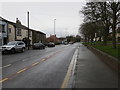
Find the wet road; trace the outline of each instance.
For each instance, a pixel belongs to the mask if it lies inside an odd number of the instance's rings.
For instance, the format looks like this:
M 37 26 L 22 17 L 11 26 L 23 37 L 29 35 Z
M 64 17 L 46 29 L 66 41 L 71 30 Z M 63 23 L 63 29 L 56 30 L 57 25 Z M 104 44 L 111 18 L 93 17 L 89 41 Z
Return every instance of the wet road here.
M 1 68 L 3 71 L 3 78 L 2 82 L 3 88 L 60 88 L 65 77 L 69 65 L 73 55 L 75 51 L 79 44 L 75 44 L 71 45 L 60 45 L 53 48 L 47 48 L 44 50 L 32 50 L 26 51 L 23 53 L 18 53 L 9 55 L 3 55 L 2 61 L 3 67 Z

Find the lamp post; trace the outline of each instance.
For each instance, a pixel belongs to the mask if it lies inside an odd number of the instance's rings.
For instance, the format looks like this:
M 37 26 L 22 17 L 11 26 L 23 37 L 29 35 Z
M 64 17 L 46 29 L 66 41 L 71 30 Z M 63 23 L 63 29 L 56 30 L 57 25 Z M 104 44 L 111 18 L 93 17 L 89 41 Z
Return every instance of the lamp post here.
M 54 44 L 55 42 L 55 23 L 56 19 L 54 19 Z

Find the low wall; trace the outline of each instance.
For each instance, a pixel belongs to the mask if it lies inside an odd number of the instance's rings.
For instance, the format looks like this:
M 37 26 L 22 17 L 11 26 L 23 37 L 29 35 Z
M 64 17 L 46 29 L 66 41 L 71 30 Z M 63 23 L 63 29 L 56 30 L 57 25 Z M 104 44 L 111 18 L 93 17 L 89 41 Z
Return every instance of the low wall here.
M 89 49 L 94 53 L 104 62 L 113 69 L 117 71 L 118 72 L 120 72 L 120 60 L 119 60 L 116 58 L 107 54 L 108 53 L 105 53 L 93 47 L 88 46 Z

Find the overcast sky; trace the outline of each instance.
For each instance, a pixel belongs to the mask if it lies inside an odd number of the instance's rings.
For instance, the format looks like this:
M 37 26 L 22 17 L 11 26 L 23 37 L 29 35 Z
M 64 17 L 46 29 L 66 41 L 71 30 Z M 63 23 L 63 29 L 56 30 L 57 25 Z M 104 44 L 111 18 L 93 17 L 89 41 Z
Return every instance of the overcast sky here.
M 85 4 L 85 2 L 3 2 L 5 3 L 0 3 L 0 8 L 2 7 L 1 11 L 0 12 L 0 16 L 1 16 L 6 19 L 15 22 L 17 17 L 21 22 L 22 24 L 27 26 L 27 11 L 31 12 L 30 13 L 30 28 L 44 32 L 48 37 L 50 34 L 54 34 L 54 19 L 56 19 L 56 33 L 58 37 L 69 35 L 76 35 L 78 34 L 78 30 L 79 26 L 83 21 L 83 15 L 79 13 L 80 9 L 81 11 L 82 9 Z

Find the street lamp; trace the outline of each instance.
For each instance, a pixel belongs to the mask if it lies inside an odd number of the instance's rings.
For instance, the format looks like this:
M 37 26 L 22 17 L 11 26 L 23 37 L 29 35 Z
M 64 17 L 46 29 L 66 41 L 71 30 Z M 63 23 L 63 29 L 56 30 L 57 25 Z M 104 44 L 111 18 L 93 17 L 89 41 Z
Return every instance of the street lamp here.
M 54 19 L 54 44 L 55 42 L 55 23 L 56 19 Z

